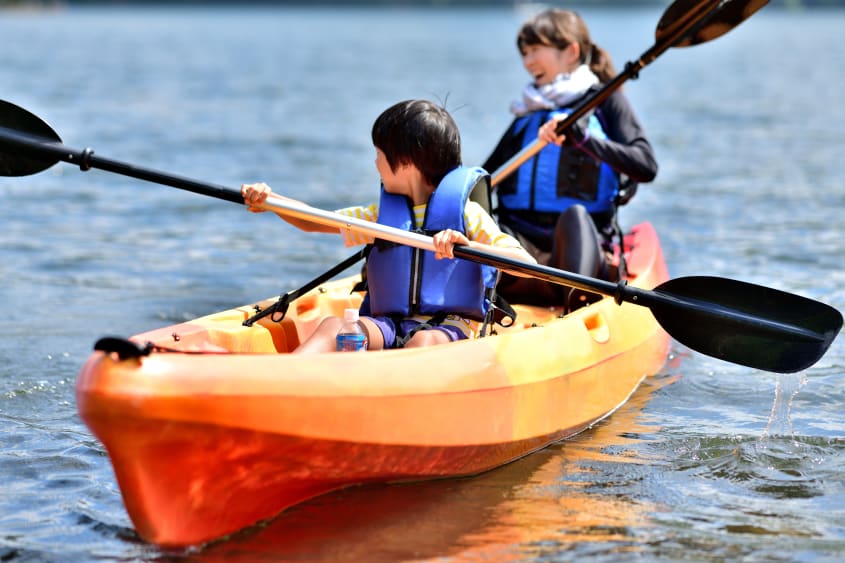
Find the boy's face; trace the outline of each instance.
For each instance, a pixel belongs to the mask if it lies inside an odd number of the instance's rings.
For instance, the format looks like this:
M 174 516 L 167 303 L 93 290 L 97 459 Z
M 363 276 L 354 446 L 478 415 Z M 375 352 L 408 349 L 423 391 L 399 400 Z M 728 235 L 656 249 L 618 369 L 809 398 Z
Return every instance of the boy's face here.
M 408 182 L 406 177 L 411 166 L 405 165 L 398 166 L 395 172 L 391 170 L 391 168 L 385 155 L 381 149 L 376 148 L 376 155 L 375 164 L 385 189 L 389 193 L 407 195 L 407 186 Z

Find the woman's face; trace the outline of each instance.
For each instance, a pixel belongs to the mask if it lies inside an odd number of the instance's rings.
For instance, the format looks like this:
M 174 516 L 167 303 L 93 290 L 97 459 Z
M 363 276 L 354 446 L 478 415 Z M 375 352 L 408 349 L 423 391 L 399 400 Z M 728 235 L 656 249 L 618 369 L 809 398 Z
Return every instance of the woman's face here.
M 571 43 L 564 49 L 546 45 L 538 44 L 525 45 L 522 49 L 522 59 L 524 67 L 533 78 L 535 86 L 543 86 L 551 83 L 558 74 L 565 73 L 570 73 L 577 68 L 579 55 L 577 43 Z

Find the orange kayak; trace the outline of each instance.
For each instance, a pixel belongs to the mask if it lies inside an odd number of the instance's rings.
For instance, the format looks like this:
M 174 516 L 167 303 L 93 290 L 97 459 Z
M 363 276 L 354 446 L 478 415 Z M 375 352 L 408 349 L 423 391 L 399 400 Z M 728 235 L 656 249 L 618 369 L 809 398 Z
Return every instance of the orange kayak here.
M 328 491 L 361 483 L 390 482 L 473 475 L 506 463 L 588 428 L 622 406 L 646 376 L 657 372 L 666 361 L 670 339 L 647 308 L 606 298 L 562 317 L 558 309 L 516 305 L 517 323 L 488 337 L 425 348 L 311 356 L 288 355 L 325 317 L 359 305 L 363 296 L 351 292 L 355 277 L 329 282 L 294 301 L 281 323 L 267 317 L 248 327 L 242 323 L 256 312 L 252 304 L 131 337 L 132 342 L 156 346 L 147 356 L 122 358 L 116 352 L 95 351 L 82 368 L 76 387 L 79 415 L 108 451 L 129 517 L 143 539 L 166 547 L 202 544 L 266 519 L 295 504 Z M 657 235 L 649 223 L 637 225 L 624 242 L 631 285 L 649 290 L 669 278 Z M 269 299 L 257 305 L 268 308 L 276 299 Z

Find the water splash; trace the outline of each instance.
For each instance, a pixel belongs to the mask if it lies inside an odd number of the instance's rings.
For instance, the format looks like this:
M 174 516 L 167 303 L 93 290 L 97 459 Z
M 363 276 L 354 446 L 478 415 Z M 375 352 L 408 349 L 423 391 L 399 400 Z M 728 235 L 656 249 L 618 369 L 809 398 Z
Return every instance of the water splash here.
M 776 383 L 774 400 L 766 428 L 763 433 L 762 440 L 764 441 L 773 436 L 795 436 L 794 427 L 792 422 L 791 413 L 794 401 L 801 389 L 807 382 L 807 376 L 803 373 L 779 375 Z

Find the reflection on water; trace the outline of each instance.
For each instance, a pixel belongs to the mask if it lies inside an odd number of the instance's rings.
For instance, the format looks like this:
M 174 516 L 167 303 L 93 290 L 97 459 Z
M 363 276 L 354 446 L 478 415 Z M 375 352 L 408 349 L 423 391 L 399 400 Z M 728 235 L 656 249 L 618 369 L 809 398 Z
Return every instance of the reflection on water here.
M 640 414 L 643 407 L 654 392 L 676 380 L 673 376 L 648 378 L 625 405 L 591 430 L 523 458 L 504 467 L 470 478 L 381 486 L 363 486 L 332 493 L 290 509 L 273 520 L 211 545 L 197 553 L 181 554 L 192 561 L 250 561 L 264 557 L 332 561 L 390 561 L 451 556 L 496 561 L 532 559 L 572 550 L 582 556 L 598 551 L 634 550 L 647 537 L 637 531 L 649 526 L 649 515 L 656 507 L 642 503 L 625 492 L 643 479 L 654 460 L 643 459 L 643 446 L 659 428 Z
M 649 526 L 649 513 L 655 509 L 653 505 L 642 503 L 627 493 L 642 480 L 653 460 L 645 459 L 643 447 L 660 428 L 641 414 L 641 410 L 655 391 L 673 382 L 676 377 L 654 377 L 646 380 L 627 404 L 595 428 L 570 440 L 556 445 L 545 452 L 546 461 L 529 475 L 525 483 L 513 488 L 509 499 L 496 508 L 497 519 L 483 531 L 472 536 L 474 543 L 488 545 L 471 551 L 497 558 L 498 554 L 517 549 L 513 555 L 520 557 L 539 558 L 570 552 L 583 556 L 603 552 L 609 553 L 632 550 L 643 541 L 643 535 L 635 531 Z
M 659 545 L 653 545 L 651 551 L 672 558 L 684 558 L 691 549 L 715 558 L 755 557 L 760 560 L 780 559 L 782 542 L 788 542 L 793 553 L 804 551 L 839 553 L 841 547 L 824 539 L 835 535 L 841 527 L 845 494 L 841 481 L 837 475 L 845 468 L 844 441 L 794 436 L 759 438 L 750 437 L 720 438 L 700 436 L 687 438 L 673 445 L 679 457 L 659 476 L 666 491 L 676 490 L 678 483 L 684 482 L 684 494 L 664 495 L 664 509 L 653 514 L 653 523 L 661 528 Z M 780 538 L 772 544 L 773 536 Z

